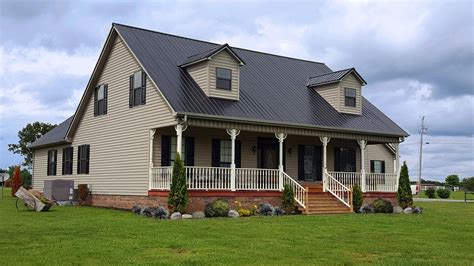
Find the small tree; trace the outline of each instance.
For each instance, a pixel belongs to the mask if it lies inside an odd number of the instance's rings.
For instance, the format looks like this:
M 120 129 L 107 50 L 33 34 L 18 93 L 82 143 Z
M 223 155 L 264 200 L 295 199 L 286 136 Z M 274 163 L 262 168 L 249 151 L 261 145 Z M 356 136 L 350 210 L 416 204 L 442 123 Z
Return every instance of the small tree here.
M 398 201 L 401 207 L 404 208 L 408 207 L 413 205 L 413 201 L 410 183 L 408 169 L 406 162 L 404 161 L 400 171 L 399 184 L 399 186 L 397 196 Z
M 20 166 L 16 166 L 13 173 L 12 186 L 11 193 L 12 197 L 15 197 L 15 194 L 22 185 L 22 182 L 20 170 Z
M 282 205 L 286 213 L 292 213 L 295 207 L 295 204 L 294 193 L 290 186 L 291 185 L 286 184 L 284 187 L 282 197 Z
M 450 175 L 445 178 L 446 185 L 447 187 L 451 187 L 452 188 L 460 185 L 460 180 L 458 176 L 459 175 Z
M 184 165 L 179 153 L 177 153 L 173 168 L 172 180 L 170 192 L 168 198 L 168 206 L 171 212 L 185 212 L 188 202 L 187 186 L 186 181 L 186 177 Z
M 354 212 L 359 212 L 361 207 L 363 203 L 363 194 L 361 189 L 359 185 L 357 184 L 356 183 L 353 187 L 353 208 Z
M 464 190 L 469 191 L 474 191 L 474 177 L 469 177 L 471 178 L 464 178 L 461 185 L 463 186 Z

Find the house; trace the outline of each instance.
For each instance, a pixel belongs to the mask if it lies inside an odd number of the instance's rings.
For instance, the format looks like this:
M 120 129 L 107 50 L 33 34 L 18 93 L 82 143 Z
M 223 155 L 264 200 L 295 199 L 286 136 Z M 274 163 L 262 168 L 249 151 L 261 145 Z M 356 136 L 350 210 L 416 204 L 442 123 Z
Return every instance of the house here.
M 367 200 L 381 196 L 394 201 L 398 185 L 399 144 L 408 134 L 362 96 L 362 87 L 367 83 L 355 68 L 333 71 L 326 64 L 276 55 L 197 40 L 114 23 L 75 114 L 32 144 L 34 152 L 33 183 L 36 189 L 43 190 L 44 180 L 59 179 L 75 180 L 75 184 L 90 184 L 94 205 L 122 208 L 130 208 L 134 205 L 165 206 L 171 179 L 172 167 L 176 154 L 180 153 L 185 163 L 191 210 L 203 209 L 206 203 L 218 198 L 227 198 L 231 204 L 236 200 L 249 205 L 265 201 L 280 206 L 282 187 L 287 184 L 293 189 L 298 206 L 304 213 L 347 212 L 352 209 L 351 193 L 354 183 L 361 186 Z

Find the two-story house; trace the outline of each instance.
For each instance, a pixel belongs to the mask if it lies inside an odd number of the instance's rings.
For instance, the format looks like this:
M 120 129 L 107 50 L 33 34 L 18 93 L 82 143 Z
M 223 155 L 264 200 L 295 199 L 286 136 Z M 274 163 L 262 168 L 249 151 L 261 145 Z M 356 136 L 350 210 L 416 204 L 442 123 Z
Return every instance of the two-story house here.
M 360 184 L 367 200 L 379 196 L 394 199 L 398 188 L 399 144 L 408 134 L 361 95 L 366 82 L 354 68 L 334 71 L 323 63 L 308 61 L 223 45 L 117 24 L 113 24 L 104 46 L 75 114 L 31 145 L 34 150 L 33 186 L 42 191 L 46 179 L 72 179 L 77 184 L 90 184 L 93 205 L 126 208 L 141 204 L 165 206 L 170 185 L 173 161 L 178 152 L 185 162 L 191 210 L 202 210 L 206 203 L 217 198 L 226 198 L 232 203 L 236 200 L 252 205 L 264 201 L 279 205 L 282 188 L 286 183 L 291 186 L 300 209 L 306 213 L 346 212 L 351 210 L 351 189 L 354 184 Z

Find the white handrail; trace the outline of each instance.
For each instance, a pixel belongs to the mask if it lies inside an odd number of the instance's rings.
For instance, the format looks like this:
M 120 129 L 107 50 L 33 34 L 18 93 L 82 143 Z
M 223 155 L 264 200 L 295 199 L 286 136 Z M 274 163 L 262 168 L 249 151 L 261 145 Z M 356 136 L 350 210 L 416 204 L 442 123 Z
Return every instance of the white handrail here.
M 327 177 L 328 182 L 328 186 L 327 190 L 344 204 L 350 208 L 351 208 L 352 202 L 352 193 L 351 189 L 350 189 L 337 180 L 331 175 L 327 172 L 325 174 Z
M 292 190 L 293 190 L 295 201 L 304 208 L 306 208 L 307 197 L 306 190 L 304 187 L 299 184 L 299 183 L 284 172 L 282 172 L 283 180 L 283 184 L 285 185 L 289 185 Z
M 279 171 L 276 169 L 267 169 L 245 168 L 236 168 L 236 190 L 279 190 Z
M 397 183 L 397 174 L 391 173 L 370 173 L 366 174 L 366 183 L 365 181 L 366 186 L 365 190 L 369 192 L 395 192 L 398 190 Z
M 348 188 L 352 188 L 355 184 L 361 186 L 361 173 L 357 172 L 328 172 L 328 174 Z

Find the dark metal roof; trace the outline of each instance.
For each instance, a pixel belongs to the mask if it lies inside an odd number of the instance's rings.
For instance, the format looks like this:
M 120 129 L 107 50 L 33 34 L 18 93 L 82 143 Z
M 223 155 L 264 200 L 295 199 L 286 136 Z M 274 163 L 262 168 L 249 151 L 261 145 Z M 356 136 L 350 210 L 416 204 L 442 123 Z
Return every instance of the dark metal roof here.
M 218 49 L 222 45 L 118 24 L 113 24 L 116 29 L 162 92 L 174 110 L 178 113 L 190 113 L 222 117 L 229 117 L 306 125 L 311 125 L 319 127 L 350 130 L 360 132 L 376 133 L 397 136 L 407 136 L 408 134 L 373 105 L 367 99 L 363 99 L 362 115 L 339 113 L 313 89 L 307 87 L 308 78 L 332 72 L 325 64 L 232 47 L 232 49 L 246 64 L 240 67 L 240 101 L 232 101 L 207 97 L 186 71 L 179 67 L 190 56 L 214 49 Z
M 199 53 L 194 55 L 189 56 L 180 66 L 186 66 L 191 65 L 198 62 L 209 59 L 209 58 L 225 49 L 227 49 L 236 60 L 242 65 L 244 65 L 244 63 L 240 57 L 234 52 L 230 46 L 226 43 L 226 44 Z
M 31 148 L 36 148 L 41 146 L 45 146 L 50 144 L 64 142 L 66 141 L 65 137 L 68 128 L 73 119 L 73 115 L 67 119 L 48 132 L 40 138 L 38 139 L 29 146 Z
M 333 83 L 341 81 L 342 79 L 350 73 L 354 73 L 364 85 L 366 84 L 365 80 L 359 75 L 355 69 L 356 68 L 348 68 L 350 69 L 346 69 L 327 73 L 322 74 L 312 77 L 309 78 L 307 86 L 310 87 Z

